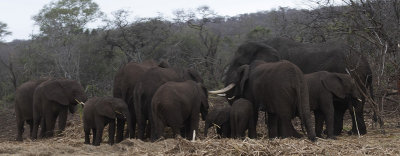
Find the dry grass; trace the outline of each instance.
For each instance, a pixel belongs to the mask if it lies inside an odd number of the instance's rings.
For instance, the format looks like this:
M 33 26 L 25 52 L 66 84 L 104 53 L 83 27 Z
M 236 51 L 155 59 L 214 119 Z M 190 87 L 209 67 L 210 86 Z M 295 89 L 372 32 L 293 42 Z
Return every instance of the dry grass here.
M 343 135 L 336 138 L 338 140 L 328 140 L 320 138 L 315 142 L 311 142 L 304 137 L 301 139 L 267 139 L 265 130 L 264 121 L 259 121 L 258 134 L 258 139 L 247 139 L 242 140 L 236 139 L 218 139 L 214 132 L 207 138 L 202 137 L 202 126 L 200 129 L 200 134 L 199 139 L 193 142 L 183 139 L 167 139 L 153 143 L 149 142 L 145 142 L 135 139 L 129 139 L 117 144 L 111 146 L 106 143 L 107 135 L 106 131 L 101 146 L 83 145 L 84 139 L 82 124 L 79 120 L 75 120 L 69 125 L 64 133 L 60 136 L 49 139 L 34 141 L 27 139 L 22 142 L 8 141 L 0 142 L 0 155 L 99 155 L 400 155 L 400 139 L 399 114 L 390 119 L 386 119 L 386 126 L 384 134 L 381 130 L 373 130 L 370 122 L 367 121 L 368 130 L 368 134 L 360 137 Z M 349 128 L 349 121 L 345 127 Z

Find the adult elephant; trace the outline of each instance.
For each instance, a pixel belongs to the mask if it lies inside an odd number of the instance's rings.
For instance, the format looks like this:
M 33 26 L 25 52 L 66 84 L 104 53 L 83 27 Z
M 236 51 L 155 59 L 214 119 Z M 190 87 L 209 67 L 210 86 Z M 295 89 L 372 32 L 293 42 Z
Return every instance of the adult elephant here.
M 174 135 L 180 134 L 182 137 L 186 137 L 188 139 L 192 139 L 194 132 L 198 132 L 199 122 L 199 116 L 200 112 L 203 120 L 205 120 L 207 116 L 209 106 L 208 101 L 208 97 L 207 90 L 202 83 L 200 83 L 190 80 L 182 82 L 168 82 L 159 87 L 154 96 L 151 103 L 152 119 L 151 123 L 153 126 L 152 136 L 151 140 L 154 141 L 164 136 L 164 129 L 167 125 L 172 128 Z
M 132 124 L 129 111 L 126 104 L 122 99 L 109 97 L 91 97 L 85 104 L 83 111 L 83 120 L 85 136 L 85 144 L 90 144 L 90 132 L 92 129 L 93 135 L 92 145 L 99 146 L 102 140 L 103 130 L 105 125 L 109 124 L 109 134 L 108 136 L 110 145 L 114 144 L 115 130 L 115 120 L 119 118 L 122 119 L 127 120 L 128 124 L 128 128 L 130 133 L 134 133 L 131 124 Z M 123 130 L 123 127 L 118 128 Z M 126 126 L 124 125 L 117 125 L 120 126 Z
M 78 81 L 65 79 L 52 79 L 42 83 L 38 86 L 36 88 L 33 95 L 33 123 L 32 138 L 36 140 L 39 124 L 40 122 L 41 130 L 40 137 L 45 137 L 43 136 L 49 137 L 53 136 L 54 132 L 55 123 L 58 116 L 59 131 L 63 131 L 65 128 L 67 117 L 67 112 L 69 108 L 76 106 L 79 102 L 83 102 L 87 100 L 87 98 L 81 85 Z
M 253 105 L 254 110 L 258 110 L 260 105 L 263 105 L 268 115 L 268 132 L 270 138 L 281 137 L 281 138 L 292 137 L 302 137 L 294 128 L 291 121 L 295 116 L 299 116 L 305 125 L 308 138 L 313 141 L 315 140 L 315 132 L 311 124 L 311 119 L 308 95 L 308 88 L 301 71 L 297 66 L 290 62 L 286 61 L 271 62 L 269 63 L 263 61 L 257 60 L 248 65 L 242 65 L 233 73 L 234 77 L 230 77 L 233 81 L 229 86 L 221 90 L 209 92 L 216 94 L 225 92 L 228 97 L 233 101 L 242 98 L 248 99 Z M 250 128 L 255 130 L 258 116 L 258 113 L 254 113 L 253 119 L 254 121 Z M 262 49 L 270 47 L 264 45 L 260 45 Z M 248 43 L 251 44 L 258 44 L 256 43 Z
M 136 130 L 136 117 L 133 102 L 133 91 L 136 85 L 145 72 L 151 68 L 156 67 L 165 67 L 163 68 L 169 67 L 168 63 L 163 61 L 159 63 L 153 60 L 146 60 L 140 63 L 131 62 L 121 67 L 117 72 L 114 78 L 113 93 L 113 97 L 123 99 L 128 106 L 129 111 L 131 115 L 131 122 L 132 120 L 131 128 Z M 123 138 L 123 129 L 118 128 L 125 124 L 125 121 L 121 119 L 117 119 L 117 124 L 120 126 L 117 126 L 117 141 L 121 141 Z M 129 137 L 133 138 L 135 136 L 135 132 Z M 128 133 L 127 133 L 126 137 L 129 136 Z
M 169 81 L 181 82 L 187 80 L 192 80 L 196 82 L 203 83 L 203 81 L 198 72 L 192 69 L 178 68 L 169 68 L 155 67 L 150 69 L 145 73 L 143 75 L 138 82 L 134 89 L 134 103 L 137 125 L 138 123 L 138 132 L 137 137 L 142 140 L 146 138 L 150 137 L 151 131 L 151 101 L 154 94 L 160 86 Z M 145 135 L 145 131 L 147 125 L 146 136 Z
M 32 110 L 33 102 L 33 95 L 35 88 L 43 82 L 49 79 L 45 78 L 41 78 L 43 79 L 33 80 L 29 81 L 22 84 L 16 89 L 15 97 L 15 101 L 14 105 L 15 109 L 17 126 L 17 131 L 18 131 L 16 139 L 17 141 L 21 141 L 23 140 L 22 135 L 24 131 L 24 124 L 25 120 L 30 127 L 30 136 L 32 136 L 33 122 L 33 114 Z
M 236 73 L 234 72 L 242 65 L 249 64 L 255 60 L 263 60 L 267 62 L 272 62 L 283 59 L 288 60 L 296 65 L 306 74 L 319 71 L 324 71 L 340 73 L 345 73 L 349 72 L 356 81 L 358 85 L 362 88 L 364 92 L 369 88 L 371 96 L 373 95 L 372 90 L 372 73 L 369 65 L 366 59 L 362 56 L 356 55 L 350 52 L 350 49 L 345 46 L 345 44 L 335 43 L 306 44 L 300 43 L 284 38 L 275 38 L 262 42 L 246 42 L 241 45 L 236 52 L 225 75 L 225 84 L 226 86 L 232 83 Z M 362 99 L 362 104 L 358 105 L 355 109 L 358 127 L 361 134 L 367 134 L 363 113 L 363 109 L 365 101 L 364 96 Z M 344 110 L 349 108 L 341 108 L 345 105 L 345 101 L 336 98 L 337 109 Z M 349 113 L 352 115 L 353 127 L 351 132 L 356 133 L 357 131 L 356 125 L 354 119 L 353 113 Z M 343 121 L 335 121 L 335 123 L 342 123 Z M 336 130 L 340 132 L 343 130 L 341 129 Z M 344 118 L 342 116 L 336 118 Z M 349 111 L 353 112 L 352 109 Z
M 306 74 L 307 74 L 319 71 L 324 71 L 350 74 L 355 79 L 357 84 L 365 94 L 369 90 L 370 95 L 373 99 L 372 73 L 368 61 L 364 56 L 357 54 L 349 47 L 344 43 L 336 41 L 324 43 L 309 44 L 296 42 L 292 40 L 283 38 L 275 38 L 262 42 L 276 49 L 281 59 L 289 60 L 295 64 Z M 349 109 L 352 119 L 352 129 L 348 134 L 357 134 L 357 125 L 360 133 L 361 134 L 366 134 L 367 132 L 365 124 L 363 112 L 366 97 L 362 96 L 362 103 L 356 106 L 354 111 L 356 115 L 354 118 L 353 107 L 347 108 L 342 106 L 346 106 L 348 101 L 340 99 L 335 99 L 335 108 L 343 112 Z M 335 134 L 340 134 L 342 130 L 343 125 L 335 127 Z M 343 119 L 344 113 L 335 114 L 335 119 Z M 335 126 L 343 122 L 343 120 L 335 120 Z M 357 124 L 356 123 L 355 118 L 357 119 Z

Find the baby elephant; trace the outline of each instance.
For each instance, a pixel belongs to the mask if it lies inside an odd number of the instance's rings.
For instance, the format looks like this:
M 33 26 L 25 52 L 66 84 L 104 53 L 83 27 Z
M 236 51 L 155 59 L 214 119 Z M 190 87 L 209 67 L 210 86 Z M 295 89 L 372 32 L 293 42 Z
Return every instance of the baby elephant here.
M 232 104 L 230 114 L 231 134 L 232 139 L 233 138 L 241 138 L 245 136 L 245 131 L 248 130 L 249 139 L 250 138 L 255 138 L 256 136 L 256 129 L 252 128 L 252 126 L 251 126 L 255 120 L 253 119 L 254 115 L 252 114 L 256 113 L 253 108 L 253 104 L 249 101 L 245 99 L 242 98 L 237 100 Z
M 132 134 L 130 116 L 127 105 L 122 99 L 115 98 L 109 97 L 93 97 L 88 100 L 84 106 L 83 113 L 83 118 L 85 137 L 85 144 L 90 144 L 90 139 L 89 137 L 91 129 L 93 133 L 93 140 L 92 145 L 98 146 L 102 140 L 102 136 L 104 127 L 109 123 L 109 143 L 111 146 L 114 142 L 115 128 L 115 120 L 118 119 L 127 120 L 128 122 L 129 131 Z M 125 125 L 118 124 L 118 126 L 123 126 Z M 125 127 L 121 127 L 122 130 Z M 121 141 L 120 139 L 116 142 Z
M 198 132 L 199 120 L 199 113 L 201 113 L 202 118 L 204 121 L 207 115 L 209 106 L 208 103 L 208 96 L 206 88 L 200 83 L 196 83 L 195 81 L 190 80 L 182 82 L 168 82 L 159 87 L 152 99 L 151 107 L 152 111 L 152 124 L 153 129 L 151 137 L 153 142 L 159 138 L 164 135 L 164 127 L 167 126 L 171 127 L 174 134 L 174 136 L 180 133 L 182 137 L 186 137 L 188 139 L 192 139 L 194 131 Z
M 227 107 L 222 107 L 214 109 L 209 112 L 205 121 L 204 134 L 206 136 L 207 136 L 209 128 L 215 125 L 216 127 L 217 133 L 222 137 L 228 137 L 228 139 L 231 135 L 231 131 L 230 122 L 229 117 L 230 119 L 230 111 L 231 107 L 229 106 Z
M 333 102 L 333 98 L 352 100 L 348 101 L 353 105 L 359 103 L 361 95 L 354 81 L 350 75 L 337 73 L 332 73 L 323 71 L 313 73 L 304 75 L 309 87 L 309 94 L 310 110 L 314 111 L 315 119 L 315 129 L 317 137 L 321 137 L 322 130 L 324 121 L 326 122 L 327 132 L 327 137 L 335 140 L 334 133 L 334 116 L 335 110 Z M 342 107 L 347 107 L 346 105 Z

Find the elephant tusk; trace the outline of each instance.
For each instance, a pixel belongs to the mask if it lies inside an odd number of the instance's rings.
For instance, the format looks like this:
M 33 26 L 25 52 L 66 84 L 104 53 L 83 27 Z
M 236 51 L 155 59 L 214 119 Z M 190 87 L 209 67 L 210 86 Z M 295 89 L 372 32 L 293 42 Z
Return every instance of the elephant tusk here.
M 225 97 L 227 95 L 224 93 L 222 94 L 216 94 L 221 97 Z
M 193 131 L 192 142 L 195 142 L 196 135 L 196 131 L 194 129 Z
M 356 99 L 360 102 L 362 102 L 362 100 L 358 98 Z
M 230 84 L 226 87 L 222 89 L 214 91 L 209 91 L 210 94 L 219 94 L 224 93 L 228 91 L 234 87 L 235 85 L 236 84 L 232 83 Z
M 234 95 L 233 97 L 227 98 L 228 100 L 232 100 L 236 97 Z
M 211 123 L 218 128 L 222 128 L 221 127 L 214 123 Z
M 74 100 L 79 104 L 83 105 L 84 106 L 86 104 L 76 99 Z

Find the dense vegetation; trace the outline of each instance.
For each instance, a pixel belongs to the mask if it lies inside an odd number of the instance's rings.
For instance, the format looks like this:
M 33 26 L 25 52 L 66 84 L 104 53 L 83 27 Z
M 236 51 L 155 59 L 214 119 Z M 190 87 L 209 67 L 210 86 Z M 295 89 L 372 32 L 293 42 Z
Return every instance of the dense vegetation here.
M 318 7 L 310 10 L 301 10 L 289 8 L 282 8 L 254 13 L 237 15 L 233 17 L 223 17 L 214 13 L 212 9 L 206 6 L 202 6 L 193 11 L 187 10 L 176 10 L 174 19 L 167 19 L 163 17 L 128 19 L 129 12 L 125 10 L 114 11 L 112 18 L 106 18 L 99 9 L 98 5 L 90 0 L 58 0 L 45 6 L 33 19 L 40 28 L 40 33 L 35 35 L 29 40 L 16 40 L 6 43 L 0 41 L 0 108 L 12 104 L 15 89 L 18 85 L 28 80 L 44 77 L 62 77 L 79 80 L 89 96 L 98 95 L 111 95 L 112 85 L 114 74 L 120 66 L 131 61 L 139 62 L 147 59 L 166 60 L 174 66 L 182 66 L 195 68 L 201 73 L 208 88 L 217 88 L 222 86 L 223 75 L 234 52 L 241 43 L 247 40 L 260 40 L 272 37 L 288 37 L 300 42 L 325 42 L 329 40 L 345 40 L 358 54 L 367 56 L 374 73 L 374 83 L 377 102 L 372 105 L 376 107 L 383 104 L 385 100 L 394 100 L 387 97 L 387 90 L 394 87 L 393 82 L 400 77 L 399 73 L 400 53 L 399 49 L 400 35 L 400 0 L 344 0 L 341 6 L 330 4 L 331 1 L 319 0 Z M 92 29 L 88 29 L 87 24 L 93 20 L 106 20 L 107 25 Z M 6 23 L 0 23 L 0 39 L 9 34 Z

